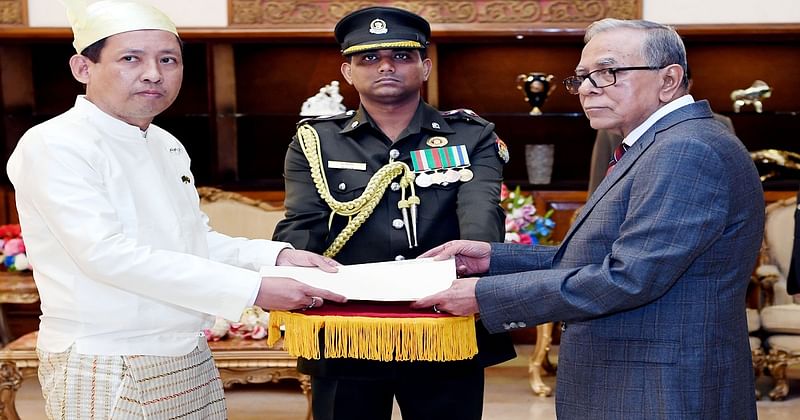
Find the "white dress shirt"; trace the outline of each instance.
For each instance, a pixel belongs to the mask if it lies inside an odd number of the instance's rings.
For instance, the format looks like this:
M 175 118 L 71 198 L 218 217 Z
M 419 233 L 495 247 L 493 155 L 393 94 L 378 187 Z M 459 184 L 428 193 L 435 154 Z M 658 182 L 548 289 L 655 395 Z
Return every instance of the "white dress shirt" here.
M 622 143 L 631 146 L 651 127 L 659 120 L 670 113 L 684 106 L 691 104 L 695 102 L 692 96 L 688 94 L 686 94 L 666 104 L 657 110 L 652 114 L 641 124 L 633 130 L 624 138 Z
M 74 344 L 78 353 L 106 355 L 151 355 L 174 356 L 185 354 L 195 349 L 202 328 L 210 325 L 214 315 L 236 320 L 260 287 L 259 267 L 274 264 L 279 252 L 290 244 L 230 237 L 210 230 L 207 217 L 200 210 L 189 158 L 180 141 L 152 123 L 146 131 L 110 116 L 80 95 L 73 108 L 65 113 L 30 129 L 21 139 L 6 167 L 16 191 L 16 199 L 23 235 L 41 299 L 42 311 L 38 347 L 49 352 L 62 352 Z

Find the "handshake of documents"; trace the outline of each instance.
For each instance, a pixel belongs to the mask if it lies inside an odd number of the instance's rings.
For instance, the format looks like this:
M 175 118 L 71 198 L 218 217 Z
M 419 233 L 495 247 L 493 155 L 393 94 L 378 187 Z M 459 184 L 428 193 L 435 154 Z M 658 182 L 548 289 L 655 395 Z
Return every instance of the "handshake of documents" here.
M 478 353 L 474 316 L 454 316 L 437 311 L 412 309 L 408 303 L 447 289 L 457 277 L 455 259 L 435 261 L 431 258 L 339 266 L 337 273 L 328 273 L 316 268 L 282 266 L 261 268 L 261 275 L 287 277 L 346 296 L 349 302 L 343 304 L 331 304 L 299 311 L 270 311 L 268 345 L 274 345 L 281 337 L 280 328 L 284 326 L 283 347 L 291 355 L 309 359 L 332 358 L 352 358 L 382 361 L 451 361 L 469 359 Z M 324 350 L 319 342 L 325 342 Z
M 447 289 L 457 277 L 454 259 L 435 261 L 431 258 L 348 265 L 339 266 L 337 273 L 330 273 L 311 267 L 275 266 L 266 266 L 260 269 L 261 277 L 288 277 L 318 288 L 326 289 L 345 296 L 350 300 L 389 301 L 414 301 Z

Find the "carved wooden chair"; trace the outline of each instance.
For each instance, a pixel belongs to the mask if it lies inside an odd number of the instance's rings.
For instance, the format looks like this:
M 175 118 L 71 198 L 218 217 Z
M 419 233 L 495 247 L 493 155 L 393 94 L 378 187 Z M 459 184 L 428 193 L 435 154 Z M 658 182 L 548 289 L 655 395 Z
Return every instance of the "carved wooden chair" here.
M 212 229 L 230 236 L 260 239 L 271 239 L 275 227 L 279 221 L 283 219 L 285 211 L 283 206 L 249 198 L 234 192 L 226 191 L 211 187 L 199 187 L 198 191 L 201 202 L 200 207 L 209 217 Z
M 764 307 L 760 311 L 761 328 L 767 335 L 765 344 L 769 349 L 766 359 L 767 368 L 775 380 L 774 388 L 769 392 L 769 397 L 774 400 L 781 400 L 785 398 L 789 390 L 787 379 L 787 366 L 800 363 L 800 295 L 790 296 L 786 290 L 786 277 L 788 273 L 792 250 L 794 228 L 794 213 L 797 206 L 796 197 L 769 204 L 766 209 L 765 234 L 759 264 L 756 270 L 756 276 L 765 295 Z
M 754 376 L 756 380 L 762 376 L 767 365 L 767 361 L 765 353 L 763 349 L 761 338 L 758 335 L 761 329 L 761 321 L 758 309 L 754 308 L 747 308 L 747 319 L 749 338 Z M 756 400 L 761 398 L 761 392 L 756 388 L 755 395 Z

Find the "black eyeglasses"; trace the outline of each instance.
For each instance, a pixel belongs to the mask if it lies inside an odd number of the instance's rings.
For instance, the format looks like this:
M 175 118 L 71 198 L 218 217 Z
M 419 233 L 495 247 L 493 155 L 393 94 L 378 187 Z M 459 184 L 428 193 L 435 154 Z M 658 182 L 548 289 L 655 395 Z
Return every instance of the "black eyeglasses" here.
M 587 78 L 595 88 L 603 88 L 611 86 L 617 82 L 616 73 L 621 71 L 638 70 L 659 70 L 665 68 L 666 66 L 657 67 L 653 66 L 634 66 L 632 67 L 614 67 L 595 70 L 585 75 L 580 75 L 570 76 L 564 79 L 563 83 L 565 87 L 570 94 L 577 95 L 580 87 Z

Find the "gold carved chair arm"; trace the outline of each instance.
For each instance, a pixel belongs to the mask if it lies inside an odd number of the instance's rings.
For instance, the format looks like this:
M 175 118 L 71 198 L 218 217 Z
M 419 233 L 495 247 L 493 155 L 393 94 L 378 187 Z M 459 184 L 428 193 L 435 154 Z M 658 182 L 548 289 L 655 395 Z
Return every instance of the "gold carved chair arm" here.
M 776 283 L 782 279 L 781 275 L 778 269 L 775 265 L 767 264 L 757 266 L 754 277 L 764 295 L 763 306 L 770 306 L 774 304 L 774 288 Z
M 283 206 L 264 201 L 250 198 L 235 192 L 227 191 L 212 187 L 198 187 L 197 190 L 201 201 L 209 202 L 213 202 L 229 200 L 238 202 L 262 209 L 268 211 L 279 211 L 283 210 Z

